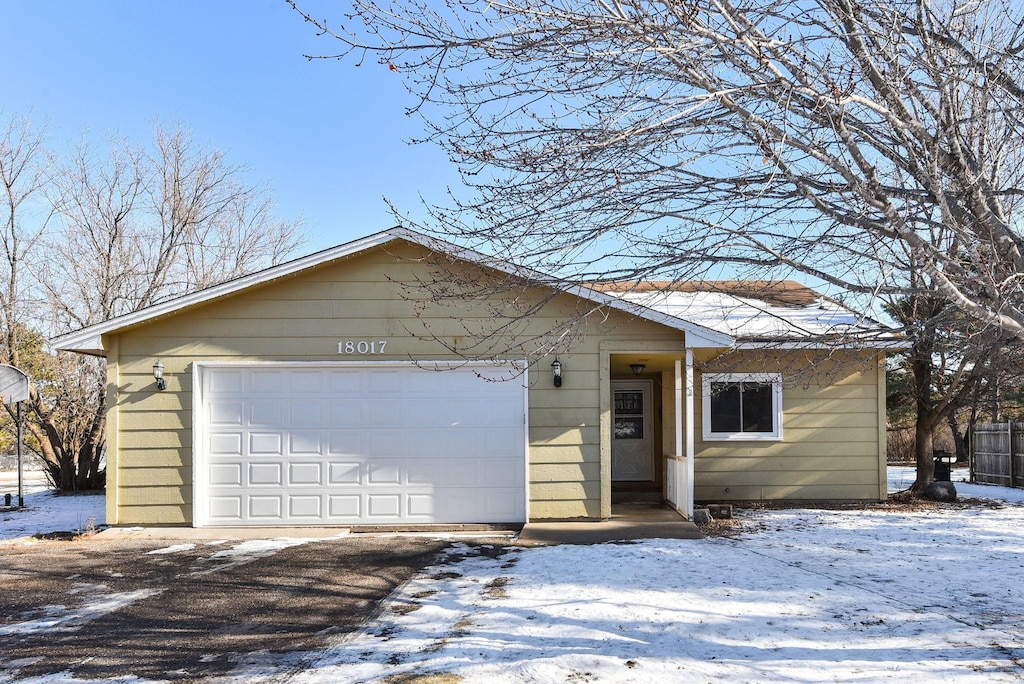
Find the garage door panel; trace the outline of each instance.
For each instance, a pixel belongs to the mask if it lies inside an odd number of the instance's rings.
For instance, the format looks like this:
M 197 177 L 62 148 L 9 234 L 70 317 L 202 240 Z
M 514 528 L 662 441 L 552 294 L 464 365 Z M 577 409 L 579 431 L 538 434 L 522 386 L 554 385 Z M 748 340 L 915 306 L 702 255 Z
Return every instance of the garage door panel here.
M 474 462 L 461 459 L 431 459 L 414 460 L 407 465 L 405 484 L 434 487 L 455 486 L 465 487 L 480 484 L 478 468 Z
M 502 482 L 514 486 L 522 485 L 525 481 L 525 474 L 520 464 L 507 461 L 488 461 L 480 464 L 480 480 L 487 482 Z
M 466 459 L 449 460 L 445 469 L 446 478 L 436 484 L 440 486 L 459 487 L 485 487 L 488 481 L 484 476 L 483 464 L 479 461 Z
M 260 521 L 274 521 L 282 518 L 283 504 L 283 495 L 270 495 L 260 496 L 250 495 L 248 498 L 248 518 Z
M 362 400 L 364 409 L 361 413 L 362 424 L 371 427 L 389 427 L 399 426 L 404 424 L 403 418 L 408 417 L 408 408 L 404 406 L 402 402 L 396 398 L 375 398 Z
M 208 418 L 208 424 L 212 426 L 242 426 L 244 423 L 243 417 L 244 413 L 244 402 L 240 399 L 225 399 L 210 403 Z
M 354 371 L 352 375 L 360 378 L 364 384 L 360 387 L 361 393 L 367 393 L 371 391 L 378 394 L 393 394 L 398 395 L 402 393 L 404 385 L 404 379 L 407 373 L 407 369 L 392 368 L 388 369 L 370 369 Z M 344 373 L 339 374 L 339 378 L 347 378 L 352 376 Z
M 284 414 L 284 405 L 282 401 L 277 399 L 249 399 L 249 426 L 256 427 L 279 426 L 283 424 L 282 418 Z
M 240 463 L 224 463 L 212 465 L 209 469 L 209 481 L 212 486 L 234 486 L 239 487 L 243 485 L 242 478 L 242 467 Z
M 522 446 L 520 442 L 522 432 L 521 428 L 514 427 L 510 428 L 482 431 L 484 449 L 486 453 L 501 459 L 513 459 L 521 462 Z
M 492 492 L 485 502 L 487 512 L 494 520 L 513 521 L 520 507 L 518 490 L 512 490 L 500 490 Z
M 401 464 L 394 461 L 375 460 L 367 464 L 367 473 L 366 484 L 371 485 L 393 485 L 402 484 L 401 472 Z
M 402 435 L 400 431 L 391 429 L 367 429 L 365 433 L 367 440 L 365 455 L 368 459 L 392 458 L 400 456 L 404 453 L 402 441 Z
M 393 425 L 400 425 L 406 429 L 420 429 L 430 426 L 445 427 L 450 426 L 452 413 L 449 408 L 437 402 L 426 402 L 406 397 L 400 400 L 400 404 L 396 408 L 393 419 L 386 424 Z
M 237 495 L 235 496 L 211 496 L 208 503 L 209 509 L 209 516 L 211 520 L 221 523 L 234 523 L 242 520 L 242 504 L 243 498 Z
M 329 464 L 329 484 L 334 485 L 357 484 L 361 484 L 363 480 L 362 475 L 362 464 L 355 462 L 333 462 Z
M 335 430 L 328 430 L 328 436 L 327 441 L 328 449 L 327 454 L 333 456 L 342 456 L 357 455 L 365 453 L 365 441 L 363 432 L 355 429 L 349 430 Z
M 270 486 L 279 487 L 284 484 L 282 475 L 283 471 L 283 464 L 276 462 L 272 463 L 250 463 L 248 470 L 248 484 L 251 486 Z
M 249 453 L 253 455 L 266 455 L 270 454 L 279 455 L 283 455 L 282 443 L 283 439 L 281 433 L 257 433 L 249 432 Z
M 207 450 L 210 455 L 234 455 L 241 456 L 242 450 L 243 434 L 240 432 L 214 432 L 209 435 Z
M 359 370 L 351 370 L 351 372 L 345 373 L 333 373 L 329 374 L 325 390 L 332 395 L 349 395 L 358 396 L 362 395 L 369 379 L 367 372 Z
M 490 426 L 495 424 L 504 425 L 510 425 L 506 417 L 512 415 L 522 415 L 522 398 L 520 397 L 515 399 L 503 398 L 497 398 L 487 401 L 482 407 L 484 410 L 477 413 L 475 417 L 478 424 L 482 423 Z M 512 426 L 516 426 L 513 422 Z
M 297 430 L 293 429 L 288 432 L 289 443 L 288 450 L 290 454 L 318 454 L 322 453 L 322 435 L 320 430 L 311 430 L 305 429 Z
M 293 495 L 288 498 L 289 512 L 289 516 L 294 519 L 306 518 L 314 520 L 317 520 L 323 517 L 323 510 L 321 497 L 318 495 Z
M 440 456 L 451 452 L 453 448 L 452 440 L 453 430 L 442 428 L 423 428 L 412 430 L 402 430 L 399 436 L 401 445 L 400 452 L 406 454 L 414 454 L 419 457 L 432 456 Z
M 329 406 L 321 399 L 301 399 L 289 402 L 287 407 L 288 417 L 287 427 L 296 428 L 322 428 L 331 427 Z
M 339 398 L 331 400 L 330 413 L 330 428 L 359 427 L 365 425 L 366 420 L 365 416 L 366 412 L 366 407 L 365 403 L 357 398 Z
M 367 494 L 367 516 L 371 522 L 381 523 L 381 519 L 392 520 L 399 520 L 402 518 L 401 513 L 401 494 L 393 493 L 395 494 Z
M 243 392 L 244 384 L 244 371 L 237 369 L 211 369 L 204 372 L 204 380 L 208 383 L 208 387 L 211 392 L 221 395 L 240 394 Z
M 324 374 L 318 369 L 311 370 L 291 370 L 287 376 L 288 381 L 286 385 L 290 393 L 298 395 L 307 394 L 318 394 L 322 393 L 324 384 Z
M 293 462 L 289 464 L 288 477 L 288 485 L 308 486 L 310 485 L 321 486 L 325 484 L 323 478 L 323 467 L 321 463 L 297 463 Z
M 205 524 L 219 525 L 323 525 L 489 522 L 522 522 L 525 518 L 525 389 L 521 383 L 482 382 L 473 370 L 435 372 L 408 366 L 368 367 L 259 368 L 235 369 L 203 368 L 205 452 L 206 482 L 197 484 L 206 504 Z
M 358 494 L 336 494 L 334 495 L 328 495 L 328 517 L 337 520 L 361 519 L 363 509 L 362 502 L 362 496 Z
M 411 494 L 407 496 L 407 509 L 409 517 L 416 517 L 433 519 L 436 515 L 435 504 L 434 506 L 435 496 L 427 494 Z

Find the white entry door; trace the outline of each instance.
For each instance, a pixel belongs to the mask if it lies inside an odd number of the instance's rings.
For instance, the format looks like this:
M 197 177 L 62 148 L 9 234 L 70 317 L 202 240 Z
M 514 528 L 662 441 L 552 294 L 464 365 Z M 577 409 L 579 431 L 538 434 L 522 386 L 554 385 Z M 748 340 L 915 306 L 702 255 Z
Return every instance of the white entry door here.
M 652 390 L 652 382 L 648 380 L 633 380 L 629 381 L 611 381 L 613 404 L 612 449 L 612 481 L 654 481 L 654 475 Z
M 349 525 L 524 522 L 526 518 L 526 392 L 523 375 L 506 366 L 468 365 L 448 370 L 430 370 L 408 363 L 380 363 L 351 365 L 295 364 L 205 364 L 198 367 L 195 419 L 198 432 L 196 447 L 195 525 L 201 526 Z

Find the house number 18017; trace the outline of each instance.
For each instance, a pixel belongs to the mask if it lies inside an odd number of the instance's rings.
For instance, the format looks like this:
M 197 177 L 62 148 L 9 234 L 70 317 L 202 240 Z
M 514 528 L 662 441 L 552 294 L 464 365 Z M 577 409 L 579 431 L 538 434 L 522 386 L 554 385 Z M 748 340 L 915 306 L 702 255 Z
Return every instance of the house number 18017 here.
M 337 354 L 383 354 L 388 341 L 386 340 L 373 341 L 363 340 L 347 340 L 343 341 L 338 341 Z

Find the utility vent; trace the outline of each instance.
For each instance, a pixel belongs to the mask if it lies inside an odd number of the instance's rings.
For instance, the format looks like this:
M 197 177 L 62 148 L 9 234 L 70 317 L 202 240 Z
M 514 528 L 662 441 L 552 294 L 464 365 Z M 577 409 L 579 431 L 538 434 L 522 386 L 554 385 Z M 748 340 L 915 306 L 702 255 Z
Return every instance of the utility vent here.
M 708 504 L 705 506 L 713 519 L 732 519 L 733 515 L 733 506 L 730 504 Z

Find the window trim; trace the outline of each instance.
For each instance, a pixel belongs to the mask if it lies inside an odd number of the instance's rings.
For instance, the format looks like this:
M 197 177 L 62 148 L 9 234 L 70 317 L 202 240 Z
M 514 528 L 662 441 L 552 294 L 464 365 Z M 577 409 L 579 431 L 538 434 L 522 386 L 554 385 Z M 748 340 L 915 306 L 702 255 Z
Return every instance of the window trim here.
M 782 376 L 778 373 L 708 373 L 702 375 L 702 432 L 704 441 L 781 441 L 783 437 L 782 427 L 783 415 Z M 711 432 L 711 389 L 712 383 L 723 382 L 737 383 L 744 382 L 770 384 L 772 388 L 772 410 L 774 431 L 770 432 Z

